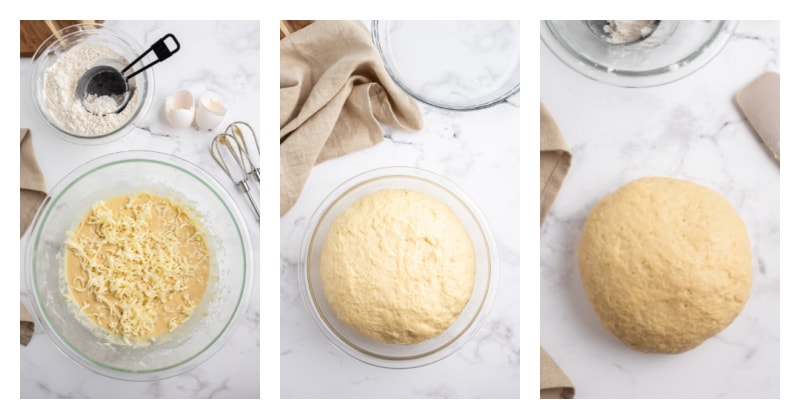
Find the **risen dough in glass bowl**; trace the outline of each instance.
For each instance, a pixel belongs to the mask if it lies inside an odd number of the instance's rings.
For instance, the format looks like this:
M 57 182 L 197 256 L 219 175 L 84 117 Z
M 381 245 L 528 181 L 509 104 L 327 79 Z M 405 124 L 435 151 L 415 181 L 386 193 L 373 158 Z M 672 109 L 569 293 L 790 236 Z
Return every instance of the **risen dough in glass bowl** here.
M 440 176 L 421 169 L 405 167 L 387 167 L 366 172 L 347 180 L 326 197 L 312 216 L 302 244 L 299 268 L 301 294 L 312 317 L 331 343 L 344 352 L 365 363 L 388 368 L 409 368 L 423 366 L 440 360 L 454 353 L 473 336 L 489 313 L 498 282 L 498 258 L 495 242 L 488 224 L 476 205 L 455 184 Z M 451 325 L 439 334 L 419 342 L 406 344 L 381 342 L 355 331 L 337 316 L 326 297 L 322 281 L 320 263 L 323 246 L 335 220 L 358 200 L 375 192 L 389 189 L 405 189 L 425 193 L 449 206 L 463 225 L 472 242 L 475 259 L 474 285 L 466 305 Z

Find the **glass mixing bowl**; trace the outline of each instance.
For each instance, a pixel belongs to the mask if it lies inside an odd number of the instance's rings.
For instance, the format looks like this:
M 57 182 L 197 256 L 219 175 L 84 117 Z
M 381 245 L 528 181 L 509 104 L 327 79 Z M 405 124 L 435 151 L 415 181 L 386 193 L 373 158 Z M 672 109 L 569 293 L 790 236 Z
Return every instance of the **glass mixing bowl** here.
M 238 315 L 242 312 L 253 281 L 254 258 L 251 241 L 243 216 L 232 197 L 207 173 L 190 163 L 171 155 L 145 151 L 127 151 L 112 154 L 92 160 L 71 172 L 54 187 L 35 217 L 25 254 L 24 267 L 32 305 L 41 325 L 59 349 L 79 364 L 105 376 L 133 381 L 156 380 L 180 374 L 201 364 L 219 350 L 229 337 Z M 192 207 L 198 215 L 200 224 L 205 228 L 211 258 L 209 279 L 206 291 L 194 314 L 174 330 L 149 341 L 129 344 L 105 331 L 78 312 L 77 304 L 65 297 L 69 292 L 64 272 L 67 232 L 73 229 L 90 210 L 93 202 L 135 192 L 149 192 Z
M 45 74 L 60 58 L 72 48 L 81 44 L 94 44 L 109 48 L 129 62 L 134 60 L 146 50 L 124 33 L 98 23 L 72 25 L 64 28 L 47 38 L 39 47 L 33 56 L 29 84 L 30 100 L 38 113 L 63 139 L 80 144 L 104 144 L 120 138 L 133 129 L 135 123 L 145 115 L 151 104 L 155 88 L 153 71 L 151 67 L 131 79 L 132 91 L 135 97 L 122 112 L 127 119 L 116 116 L 120 120 L 110 125 L 106 131 L 97 133 L 85 134 L 93 131 L 67 128 L 66 119 L 73 121 L 84 118 L 57 116 L 51 109 L 69 109 L 75 113 L 76 103 L 73 99 L 62 100 L 62 96 L 54 95 L 48 107 L 48 93 Z M 77 78 L 63 71 L 53 78 L 57 83 L 72 86 L 77 90 Z M 100 64 L 112 64 L 100 59 L 85 63 L 85 70 Z M 87 124 L 96 123 L 98 117 L 92 116 L 85 120 Z
M 372 21 L 372 38 L 388 73 L 401 88 L 417 100 L 443 109 L 465 111 L 485 108 L 502 102 L 518 92 L 520 87 L 520 21 L 379 21 Z
M 662 20 L 652 33 L 641 41 L 624 44 L 612 44 L 602 39 L 591 30 L 586 20 L 565 20 L 561 21 L 543 21 L 540 26 L 541 40 L 554 55 L 572 69 L 589 78 L 613 85 L 625 87 L 644 87 L 661 85 L 676 81 L 697 71 L 713 59 L 724 47 L 734 32 L 737 25 L 737 21 L 676 21 Z
M 472 337 L 489 314 L 498 282 L 498 256 L 495 242 L 488 223 L 475 205 L 460 188 L 443 177 L 421 169 L 406 167 L 387 167 L 366 172 L 347 180 L 324 199 L 311 218 L 303 240 L 299 266 L 299 274 L 301 294 L 312 317 L 329 341 L 345 353 L 367 364 L 388 368 L 413 368 L 436 362 L 454 353 Z M 354 331 L 338 319 L 328 303 L 322 288 L 319 265 L 322 248 L 329 230 L 336 219 L 359 199 L 374 192 L 385 189 L 411 189 L 428 194 L 448 205 L 459 217 L 471 238 L 476 256 L 476 271 L 472 296 L 464 309 L 454 323 L 439 335 L 419 343 L 405 345 L 382 343 L 363 336 Z

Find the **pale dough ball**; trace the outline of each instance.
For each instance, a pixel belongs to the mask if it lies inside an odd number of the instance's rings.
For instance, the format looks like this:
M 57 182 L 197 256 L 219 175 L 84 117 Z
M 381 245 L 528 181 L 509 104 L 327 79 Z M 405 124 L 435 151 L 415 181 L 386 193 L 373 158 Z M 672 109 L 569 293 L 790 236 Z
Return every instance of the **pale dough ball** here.
M 384 343 L 407 344 L 419 342 L 437 336 L 455 321 L 471 297 L 475 274 L 475 253 L 471 239 L 457 215 L 444 203 L 419 191 L 395 189 L 378 191 L 360 199 L 338 217 L 331 227 L 323 246 L 320 263 L 323 290 L 332 309 L 341 321 L 360 334 Z
M 740 312 L 749 296 L 752 278 L 751 252 L 746 226 L 732 207 L 721 195 L 706 187 L 684 180 L 656 177 L 650 177 L 633 181 L 600 201 L 588 215 L 579 244 L 579 269 L 588 298 L 606 328 L 629 347 L 646 352 L 680 353 L 693 348 L 729 325 Z

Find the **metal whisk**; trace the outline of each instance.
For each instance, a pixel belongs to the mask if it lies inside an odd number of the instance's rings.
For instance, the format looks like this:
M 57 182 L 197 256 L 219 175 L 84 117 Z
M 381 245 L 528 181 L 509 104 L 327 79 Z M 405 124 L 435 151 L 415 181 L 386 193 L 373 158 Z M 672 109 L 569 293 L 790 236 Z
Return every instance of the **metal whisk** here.
M 260 157 L 260 146 L 254 130 L 248 123 L 241 121 L 237 121 L 232 123 L 226 128 L 225 133 L 234 137 L 239 144 L 240 158 L 243 162 L 247 163 L 248 167 L 244 169 L 248 175 L 253 175 L 256 181 L 260 183 L 260 169 L 257 165 L 253 163 L 248 147 L 248 137 L 245 136 L 242 130 L 242 127 L 246 127 L 249 131 L 250 137 L 254 143 L 258 154 Z
M 238 185 L 246 195 L 256 216 L 256 220 L 260 222 L 260 211 L 251 193 L 251 189 L 248 183 L 248 173 L 247 164 L 249 163 L 256 174 L 256 179 L 260 184 L 260 178 L 255 167 L 250 160 L 245 147 L 238 141 L 236 136 L 226 133 L 215 135 L 210 145 L 210 152 L 212 156 L 217 163 L 225 172 L 234 184 Z M 241 175 L 241 179 L 237 179 L 238 175 L 231 172 L 223 153 L 230 155 L 238 168 Z

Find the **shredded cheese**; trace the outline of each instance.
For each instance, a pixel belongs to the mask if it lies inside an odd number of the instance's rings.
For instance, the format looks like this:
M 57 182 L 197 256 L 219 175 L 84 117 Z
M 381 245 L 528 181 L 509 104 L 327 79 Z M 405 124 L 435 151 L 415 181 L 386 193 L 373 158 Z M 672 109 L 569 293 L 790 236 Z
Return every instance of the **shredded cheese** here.
M 81 312 L 86 314 L 102 327 L 125 338 L 145 338 L 173 330 L 193 313 L 204 293 L 208 274 L 208 252 L 204 238 L 194 220 L 180 207 L 165 199 L 146 194 L 137 194 L 94 203 L 90 212 L 75 230 L 69 233 L 66 243 L 69 253 L 67 260 L 68 283 Z

